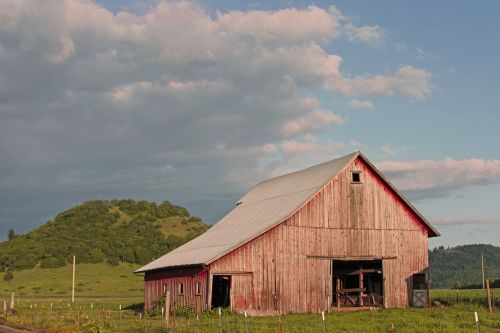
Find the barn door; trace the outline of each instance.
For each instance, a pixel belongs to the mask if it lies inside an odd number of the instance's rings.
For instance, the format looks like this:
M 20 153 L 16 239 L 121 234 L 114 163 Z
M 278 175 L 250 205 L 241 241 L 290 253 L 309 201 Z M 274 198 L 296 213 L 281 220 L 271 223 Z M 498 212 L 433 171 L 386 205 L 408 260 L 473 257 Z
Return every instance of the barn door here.
M 239 310 L 244 310 L 251 309 L 253 305 L 253 297 L 252 278 L 251 274 L 236 274 L 232 276 L 231 301 L 231 305 L 232 309 Z

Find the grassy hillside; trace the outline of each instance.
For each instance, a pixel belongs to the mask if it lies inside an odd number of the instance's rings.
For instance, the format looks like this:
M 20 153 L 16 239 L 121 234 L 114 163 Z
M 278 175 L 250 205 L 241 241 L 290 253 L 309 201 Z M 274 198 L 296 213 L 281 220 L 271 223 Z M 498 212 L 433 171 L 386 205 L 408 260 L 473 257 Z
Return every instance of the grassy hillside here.
M 133 271 L 139 267 L 134 264 L 121 264 L 113 266 L 102 263 L 100 264 L 78 264 L 76 267 L 76 278 L 75 293 L 77 297 L 136 297 L 141 298 L 143 295 L 143 276 L 133 275 Z M 14 272 L 14 279 L 7 281 L 2 280 L 5 273 L 0 273 L 0 297 L 8 298 L 10 292 L 15 291 L 19 298 L 44 298 L 46 297 L 68 299 L 71 294 L 72 276 L 72 269 L 71 264 L 61 268 L 43 269 L 39 267 L 30 269 Z
M 491 279 L 500 278 L 500 247 L 490 245 L 478 244 L 466 245 L 448 248 L 440 247 L 432 250 L 429 257 L 431 274 L 431 283 L 433 288 L 460 288 L 475 284 L 480 285 L 482 280 L 481 273 L 481 254 L 484 254 L 485 277 Z
M 186 209 L 166 201 L 158 205 L 154 202 L 125 200 L 96 200 L 84 203 L 59 214 L 51 221 L 23 235 L 10 236 L 8 241 L 0 243 L 0 272 L 9 271 L 20 271 L 37 267 L 44 269 L 63 267 L 71 262 L 73 254 L 77 256 L 79 263 L 106 263 L 112 266 L 121 263 L 144 264 L 170 251 L 207 230 L 207 226 L 197 217 L 191 216 Z

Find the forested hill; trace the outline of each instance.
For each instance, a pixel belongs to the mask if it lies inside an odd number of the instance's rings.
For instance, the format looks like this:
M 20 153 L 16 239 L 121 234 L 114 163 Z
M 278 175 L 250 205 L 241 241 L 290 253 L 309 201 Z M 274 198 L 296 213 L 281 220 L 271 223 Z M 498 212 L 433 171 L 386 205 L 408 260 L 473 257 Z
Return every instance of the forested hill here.
M 482 281 L 481 272 L 481 253 L 484 256 L 485 278 L 496 279 L 500 279 L 500 247 L 489 245 L 477 244 L 465 245 L 448 248 L 442 247 L 436 248 L 429 252 L 431 284 L 432 288 L 460 288 L 475 285 L 480 286 Z
M 166 201 L 160 204 L 145 201 L 123 200 L 96 200 L 83 203 L 59 214 L 51 221 L 23 235 L 16 235 L 10 233 L 8 241 L 0 243 L 0 271 L 9 270 L 14 271 L 32 268 L 38 265 L 43 268 L 53 268 L 63 266 L 72 261 L 72 256 L 76 254 L 78 263 L 100 263 L 105 262 L 113 266 L 121 262 L 144 264 L 170 251 L 207 230 L 208 226 L 202 223 L 201 219 L 190 215 L 186 209 Z

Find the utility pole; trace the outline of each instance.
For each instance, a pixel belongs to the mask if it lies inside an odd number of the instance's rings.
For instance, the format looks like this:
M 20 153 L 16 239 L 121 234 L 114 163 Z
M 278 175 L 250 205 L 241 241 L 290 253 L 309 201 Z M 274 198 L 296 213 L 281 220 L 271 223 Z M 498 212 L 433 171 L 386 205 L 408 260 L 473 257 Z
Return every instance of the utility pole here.
M 481 261 L 482 277 L 482 289 L 485 289 L 485 280 L 484 267 L 484 263 L 483 254 L 481 254 Z
M 76 261 L 76 256 L 73 256 L 73 268 L 72 273 L 73 271 L 72 278 L 72 303 L 74 303 L 75 295 L 75 279 Z

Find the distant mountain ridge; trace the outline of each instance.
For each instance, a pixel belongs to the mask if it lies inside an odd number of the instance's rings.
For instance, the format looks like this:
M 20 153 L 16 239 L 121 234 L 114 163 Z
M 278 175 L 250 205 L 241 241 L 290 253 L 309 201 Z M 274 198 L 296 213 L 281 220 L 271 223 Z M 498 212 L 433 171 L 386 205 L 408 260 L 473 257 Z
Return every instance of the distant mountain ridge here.
M 481 253 L 484 257 L 485 278 L 496 279 L 500 279 L 500 247 L 483 244 L 473 244 L 469 245 L 464 245 L 446 248 L 442 246 L 435 248 L 429 252 L 431 288 L 460 288 L 467 287 L 471 285 L 481 285 L 482 280 L 481 267 Z
M 77 256 L 78 263 L 107 263 L 114 266 L 120 262 L 139 264 L 144 264 L 170 251 L 207 230 L 208 226 L 203 223 L 199 217 L 191 216 L 187 209 L 164 200 L 160 205 L 152 202 L 127 200 L 97 200 L 89 201 L 58 214 L 53 220 L 25 234 L 13 236 L 11 240 L 0 243 L 0 271 L 15 271 L 32 268 L 38 265 L 42 268 L 52 268 L 61 267 L 72 261 L 73 254 Z

